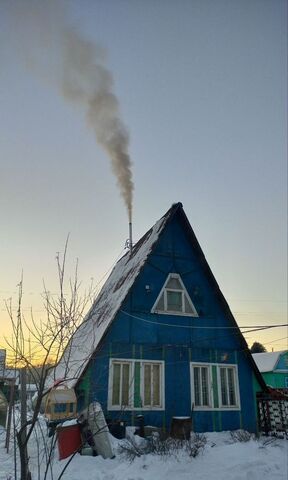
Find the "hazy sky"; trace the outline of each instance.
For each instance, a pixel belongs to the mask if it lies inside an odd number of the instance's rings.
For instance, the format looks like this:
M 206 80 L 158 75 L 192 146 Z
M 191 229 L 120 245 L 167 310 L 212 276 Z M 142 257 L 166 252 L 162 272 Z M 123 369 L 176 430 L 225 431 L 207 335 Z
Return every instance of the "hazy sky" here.
M 70 231 L 69 268 L 79 258 L 79 275 L 85 287 L 93 276 L 96 284 L 123 250 L 128 234 L 127 212 L 106 153 L 96 141 L 82 105 L 67 101 L 60 92 L 57 83 L 61 54 L 54 29 L 65 15 L 65 24 L 73 25 L 81 37 L 104 48 L 107 54 L 106 65 L 114 77 L 113 89 L 119 100 L 121 117 L 129 133 L 134 185 L 133 216 L 133 236 L 135 242 L 176 202 L 181 201 L 210 266 L 239 324 L 244 325 L 285 323 L 287 319 L 287 252 L 287 2 L 282 0 L 69 0 L 64 14 L 56 1 L 36 2 L 38 7 L 46 3 L 46 10 L 34 12 L 35 1 L 0 0 L 0 159 L 1 231 L 0 254 L 0 346 L 4 346 L 2 336 L 11 334 L 3 300 L 15 295 L 22 268 L 24 273 L 24 311 L 33 304 L 36 316 L 43 315 L 40 299 L 43 278 L 51 291 L 56 291 L 56 252 L 62 252 L 66 237 Z M 269 350 L 287 348 L 287 328 L 279 328 L 247 337 L 248 344 L 260 339 Z

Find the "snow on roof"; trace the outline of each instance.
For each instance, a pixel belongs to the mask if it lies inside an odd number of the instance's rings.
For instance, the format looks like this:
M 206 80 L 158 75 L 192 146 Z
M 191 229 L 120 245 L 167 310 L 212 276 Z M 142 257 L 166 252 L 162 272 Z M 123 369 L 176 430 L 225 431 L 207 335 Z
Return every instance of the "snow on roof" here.
M 36 384 L 26 384 L 26 391 L 30 393 L 32 393 L 36 392 L 38 388 Z M 21 390 L 21 383 L 20 385 L 20 392 Z
M 55 379 L 65 379 L 65 384 L 69 387 L 73 387 L 86 366 L 90 358 L 115 316 L 121 306 L 134 282 L 146 260 L 171 214 L 172 207 L 138 242 L 133 248 L 132 255 L 129 251 L 118 261 L 104 285 L 90 310 L 82 323 L 74 334 L 67 347 L 59 363 L 47 378 L 46 385 L 49 388 Z
M 48 399 L 52 404 L 57 403 L 74 403 L 77 401 L 76 397 L 75 392 L 73 389 L 65 388 L 52 388 L 49 393 L 48 395 Z
M 258 353 L 252 354 L 254 360 L 260 372 L 269 372 L 273 371 L 278 361 L 279 357 L 284 351 L 280 351 L 278 352 L 270 352 Z
M 1 372 L 1 379 L 3 379 L 5 381 L 15 379 L 15 384 L 18 385 L 19 383 L 19 370 L 17 369 L 4 368 L 3 377 Z

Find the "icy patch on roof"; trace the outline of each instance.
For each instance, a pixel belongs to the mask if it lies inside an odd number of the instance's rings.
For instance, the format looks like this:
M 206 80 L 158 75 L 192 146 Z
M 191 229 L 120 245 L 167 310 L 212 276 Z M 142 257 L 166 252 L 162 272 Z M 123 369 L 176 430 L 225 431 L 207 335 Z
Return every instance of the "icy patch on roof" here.
M 278 361 L 279 357 L 283 352 L 284 351 L 279 351 L 281 352 L 270 352 L 258 353 L 252 354 L 254 360 L 260 372 L 268 372 L 273 371 Z
M 90 358 L 122 304 L 158 238 L 169 216 L 166 214 L 145 234 L 133 248 L 132 255 L 128 252 L 118 261 L 101 290 L 94 304 L 82 323 L 74 334 L 65 351 L 58 365 L 51 373 L 47 379 L 46 384 L 47 387 L 51 386 L 55 379 L 61 378 L 65 379 L 65 384 L 69 387 L 73 387 L 86 366 Z

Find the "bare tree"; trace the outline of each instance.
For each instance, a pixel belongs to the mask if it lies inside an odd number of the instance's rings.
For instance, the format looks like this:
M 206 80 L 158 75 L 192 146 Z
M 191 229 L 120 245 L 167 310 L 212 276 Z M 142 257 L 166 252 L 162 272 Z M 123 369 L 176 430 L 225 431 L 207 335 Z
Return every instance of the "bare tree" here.
M 29 469 L 29 458 L 27 448 L 32 433 L 39 435 L 35 428 L 37 424 L 43 398 L 49 392 L 45 385 L 47 376 L 52 368 L 51 361 L 54 365 L 58 363 L 73 334 L 83 319 L 86 311 L 93 300 L 93 285 L 91 284 L 87 292 L 80 293 L 80 283 L 78 279 L 78 261 L 76 265 L 73 279 L 66 280 L 66 261 L 68 238 L 67 238 L 62 259 L 58 253 L 56 257 L 59 289 L 57 294 L 51 294 L 44 284 L 43 302 L 44 308 L 44 319 L 35 320 L 32 308 L 28 322 L 24 316 L 22 307 L 23 291 L 23 274 L 19 286 L 16 314 L 12 305 L 12 300 L 6 302 L 6 307 L 13 329 L 12 341 L 6 340 L 13 357 L 13 362 L 16 368 L 25 368 L 29 377 L 37 386 L 37 399 L 30 417 L 23 420 L 23 414 L 21 424 L 16 427 L 17 446 L 19 452 L 21 471 L 21 480 L 28 480 L 32 478 Z M 50 463 L 53 448 L 55 444 L 52 439 L 50 443 L 50 451 L 46 448 L 45 456 L 47 465 L 45 474 L 46 478 Z M 38 469 L 38 478 L 40 478 L 40 469 Z M 39 434 L 43 436 L 43 432 Z

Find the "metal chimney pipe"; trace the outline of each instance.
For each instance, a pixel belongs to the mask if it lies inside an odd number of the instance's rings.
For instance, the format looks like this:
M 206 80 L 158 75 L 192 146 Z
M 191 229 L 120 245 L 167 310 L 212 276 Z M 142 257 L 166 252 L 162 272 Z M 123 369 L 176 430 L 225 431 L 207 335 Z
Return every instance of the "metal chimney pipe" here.
M 129 243 L 130 257 L 132 254 L 132 250 L 133 246 L 132 239 L 132 222 L 129 222 Z

